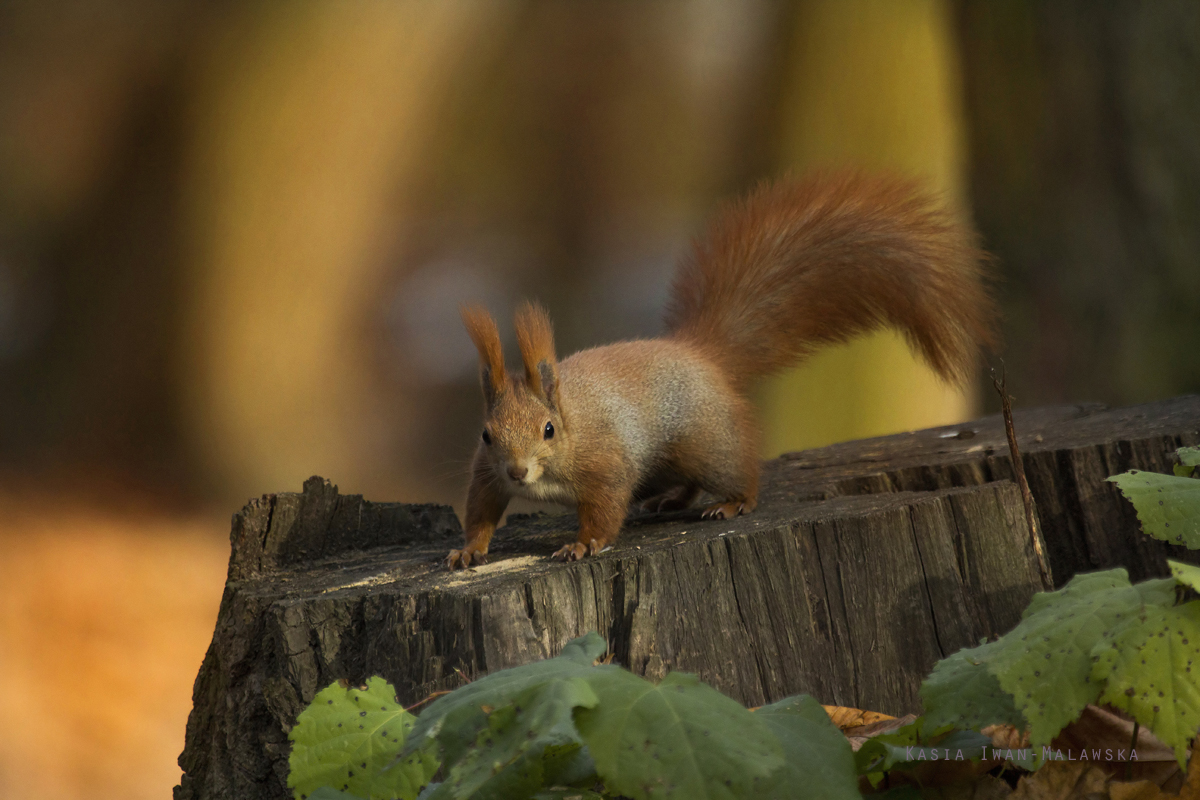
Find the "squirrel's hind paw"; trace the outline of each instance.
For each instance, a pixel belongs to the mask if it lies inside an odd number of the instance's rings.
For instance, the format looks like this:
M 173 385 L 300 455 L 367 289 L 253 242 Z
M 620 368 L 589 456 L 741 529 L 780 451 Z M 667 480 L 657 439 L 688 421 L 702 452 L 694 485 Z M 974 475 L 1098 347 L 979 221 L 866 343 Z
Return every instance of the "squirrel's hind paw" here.
M 742 498 L 735 498 L 725 502 L 712 505 L 706 508 L 701 515 L 702 519 L 729 519 L 744 514 L 752 512 L 757 504 L 756 499 Z
M 694 486 L 678 486 L 660 494 L 647 498 L 636 505 L 637 510 L 643 513 L 658 513 L 679 510 L 689 507 L 699 493 L 699 488 Z

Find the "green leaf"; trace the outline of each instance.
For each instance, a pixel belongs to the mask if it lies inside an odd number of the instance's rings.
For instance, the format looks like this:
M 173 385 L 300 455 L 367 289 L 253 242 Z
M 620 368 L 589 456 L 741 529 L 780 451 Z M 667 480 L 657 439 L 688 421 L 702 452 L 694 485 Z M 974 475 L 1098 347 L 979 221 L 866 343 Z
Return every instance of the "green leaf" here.
M 548 746 L 543 758 L 544 786 L 566 786 L 581 787 L 595 784 L 598 780 L 595 764 L 586 745 L 581 746 L 569 745 Z
M 293 744 L 289 762 L 288 784 L 298 800 L 314 793 L 321 787 L 328 787 L 364 798 L 400 798 L 412 800 L 432 777 L 438 765 L 428 750 L 419 751 L 383 774 L 385 768 L 401 750 L 416 718 L 397 704 L 393 687 L 381 678 L 371 677 L 363 690 L 336 683 L 319 692 L 311 705 L 300 714 L 289 736 Z
M 513 701 L 517 695 L 533 686 L 553 679 L 580 676 L 591 670 L 593 663 L 608 649 L 605 641 L 594 631 L 567 643 L 558 657 L 488 674 L 432 702 L 421 714 L 402 755 L 406 755 L 436 737 L 443 750 L 443 758 L 447 763 L 458 761 L 470 746 L 478 732 L 488 724 L 483 706 L 495 708 Z
M 863 743 L 855 754 L 856 770 L 859 774 L 882 778 L 883 773 L 900 763 L 904 763 L 903 747 L 916 746 L 919 742 L 924 719 L 918 719 L 890 733 L 872 737 Z M 877 785 L 878 781 L 872 777 L 872 784 Z
M 555 788 L 541 791 L 532 796 L 531 800 L 606 800 L 606 796 L 587 789 L 571 788 Z
M 1168 560 L 1168 565 L 1175 580 L 1195 590 L 1200 591 L 1200 567 L 1172 560 Z
M 335 790 L 327 786 L 323 786 L 316 789 L 308 796 L 308 800 L 363 800 L 363 798 L 347 793 Z
M 1138 712 L 1143 723 L 1181 749 L 1200 721 L 1200 707 L 1195 707 L 1190 658 L 1194 658 L 1200 671 L 1200 604 L 1175 607 L 1178 584 L 1200 583 L 1200 568 L 1170 562 L 1175 578 L 1150 580 L 1131 587 L 1124 569 L 1078 576 L 1060 591 L 1036 595 L 1016 629 L 995 641 L 954 655 L 940 662 L 922 688 L 930 725 L 951 724 L 974 727 L 1004 720 L 1009 711 L 1005 695 L 1011 697 L 1013 709 L 1025 719 L 1034 748 L 1047 743 L 1090 702 L 1106 702 Z M 1153 702 L 1160 690 L 1171 706 Z
M 873 737 L 864 742 L 855 755 L 857 772 L 870 776 L 873 785 L 877 785 L 883 773 L 894 768 L 911 769 L 922 763 L 943 760 L 960 760 L 956 757 L 961 753 L 964 760 L 977 761 L 981 758 L 983 746 L 991 744 L 991 739 L 976 731 L 956 730 L 945 726 L 934 728 L 924 716 L 891 733 Z
M 1025 728 L 1025 720 L 1014 704 L 1013 697 L 1002 689 L 997 678 L 989 671 L 985 662 L 988 654 L 996 650 L 997 644 L 993 642 L 974 648 L 962 650 L 937 663 L 933 671 L 920 688 L 927 725 L 934 729 L 949 726 L 962 729 L 978 729 L 994 724 L 1008 724 L 1020 729 Z
M 992 745 L 992 738 L 977 731 L 969 730 L 954 730 L 944 737 L 937 740 L 930 745 L 931 749 L 949 750 L 951 755 L 942 758 L 954 758 L 959 750 L 963 750 L 969 760 L 976 760 L 982 757 L 983 747 Z
M 1139 594 L 1143 603 L 1149 605 L 1171 606 L 1175 604 L 1180 582 L 1178 577 L 1154 579 L 1141 582 L 1133 587 Z M 1168 564 L 1174 563 L 1168 560 Z
M 1137 613 L 1143 606 L 1143 595 L 1130 585 L 1125 570 L 1115 569 L 1076 577 L 1061 590 L 1036 595 L 1018 626 L 999 640 L 986 646 L 992 649 L 985 654 L 988 669 L 996 677 L 1001 689 L 1012 697 L 1016 708 L 1025 719 L 1034 746 L 1046 744 L 1067 724 L 1077 718 L 1085 706 L 1096 701 L 1103 686 L 1091 679 L 1091 654 L 1098 643 L 1111 640 L 1124 620 Z
M 581 709 L 576 712 L 576 724 L 596 764 L 597 771 L 609 792 L 641 800 L 651 797 L 699 800 L 753 797 L 772 774 L 784 764 L 781 745 L 765 722 L 735 701 L 684 673 L 671 673 L 657 686 L 622 669 L 607 666 L 594 669 L 586 678 L 600 700 L 594 709 Z
M 782 747 L 785 765 L 775 772 L 762 796 L 766 798 L 822 798 L 856 800 L 860 797 L 857 784 L 854 754 L 848 740 L 832 722 L 819 702 L 807 695 L 788 698 L 758 709 L 753 715 L 762 720 L 776 737 Z
M 1092 673 L 1093 680 L 1106 682 L 1100 701 L 1127 712 L 1169 746 L 1173 747 L 1181 767 L 1185 764 L 1189 741 L 1200 727 L 1200 635 L 1200 600 L 1173 607 L 1146 606 L 1139 618 L 1128 623 L 1116 638 L 1097 647 Z
M 1193 467 L 1200 466 L 1200 447 L 1184 447 L 1177 449 L 1176 453 L 1180 460 L 1182 465 Z
M 1022 615 L 1023 620 L 1050 608 L 1057 607 L 1065 601 L 1079 601 L 1115 588 L 1122 589 L 1130 586 L 1127 572 L 1123 567 L 1095 572 L 1078 574 L 1061 589 L 1056 591 L 1035 593 Z
M 1146 534 L 1173 544 L 1182 544 L 1192 549 L 1200 549 L 1200 481 L 1191 478 L 1138 471 L 1132 471 L 1106 479 L 1115 483 L 1134 507 L 1143 530 Z
M 476 733 L 472 747 L 455 762 L 446 761 L 447 777 L 432 797 L 483 800 L 528 797 L 553 780 L 547 782 L 548 762 L 553 773 L 581 752 L 583 745 L 572 718 L 575 708 L 588 708 L 596 706 L 597 697 L 585 681 L 575 678 L 548 681 L 521 692 L 512 702 L 486 713 L 486 725 Z

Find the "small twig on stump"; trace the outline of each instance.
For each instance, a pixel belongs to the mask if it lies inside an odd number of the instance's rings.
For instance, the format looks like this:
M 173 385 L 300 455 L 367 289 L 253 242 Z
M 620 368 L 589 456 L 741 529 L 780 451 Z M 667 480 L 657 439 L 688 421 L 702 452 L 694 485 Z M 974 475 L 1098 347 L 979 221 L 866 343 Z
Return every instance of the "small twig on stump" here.
M 410 712 L 415 709 L 423 705 L 444 695 L 450 694 L 452 690 L 442 690 L 440 691 L 435 691 L 425 698 L 405 708 L 405 710 Z
M 1006 375 L 1002 373 L 998 379 L 993 368 L 991 372 L 994 387 L 1000 396 L 1002 404 L 1002 411 L 1014 474 L 1022 495 L 1026 518 L 1033 548 L 1037 558 L 1043 586 L 1046 591 L 1053 589 L 1053 584 L 1037 522 L 1034 500 L 1028 484 L 1019 450 L 1013 422 L 1011 397 L 1006 390 Z

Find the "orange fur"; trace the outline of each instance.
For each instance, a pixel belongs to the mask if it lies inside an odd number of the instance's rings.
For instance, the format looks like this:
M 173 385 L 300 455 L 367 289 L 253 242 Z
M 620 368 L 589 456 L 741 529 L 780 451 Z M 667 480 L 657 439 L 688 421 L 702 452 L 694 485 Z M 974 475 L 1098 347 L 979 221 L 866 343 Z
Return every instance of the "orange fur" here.
M 954 222 L 915 182 L 892 176 L 868 176 L 851 172 L 761 185 L 747 197 L 726 206 L 715 218 L 675 277 L 667 313 L 667 326 L 675 337 L 695 343 L 715 356 L 740 388 L 753 379 L 791 365 L 822 345 L 838 343 L 889 324 L 899 329 L 944 379 L 962 383 L 970 376 L 978 346 L 996 344 L 994 308 L 981 281 L 983 256 L 971 230 Z
M 978 347 L 995 343 L 995 312 L 981 281 L 983 257 L 970 230 L 955 223 L 910 181 L 845 173 L 761 186 L 742 201 L 724 207 L 676 274 L 667 315 L 669 335 L 661 339 L 618 343 L 583 351 L 557 363 L 551 321 L 539 305 L 524 303 L 514 318 L 525 375 L 506 379 L 496 323 L 481 309 L 464 310 L 464 320 L 480 354 L 488 410 L 467 498 L 466 545 L 446 558 L 451 569 L 485 561 L 494 529 L 513 495 L 576 505 L 580 524 L 577 541 L 556 551 L 555 558 L 574 560 L 598 553 L 618 535 L 631 501 L 654 510 L 691 502 L 701 489 L 718 499 L 702 515 L 717 518 L 752 512 L 757 502 L 759 436 L 747 390 L 755 377 L 783 368 L 822 346 L 886 325 L 896 326 L 946 380 L 964 381 L 969 374 Z
M 555 349 L 552 322 L 542 305 L 526 301 L 519 306 L 515 316 L 515 330 L 524 367 L 526 383 L 542 400 L 553 404 L 555 400 L 555 389 L 557 382 Z
M 484 383 L 485 394 L 489 397 L 499 394 L 503 389 L 507 379 L 499 334 L 495 321 L 485 309 L 478 305 L 464 306 L 461 310 L 461 316 L 467 331 L 479 354 L 481 363 L 481 376 Z
M 464 547 L 460 550 L 454 550 L 448 557 L 448 562 L 463 566 L 470 566 L 473 560 L 477 563 L 484 563 L 492 535 L 509 501 L 509 497 L 501 490 L 497 480 L 486 460 L 477 453 L 472 466 L 472 480 L 469 488 L 464 529 L 465 535 Z

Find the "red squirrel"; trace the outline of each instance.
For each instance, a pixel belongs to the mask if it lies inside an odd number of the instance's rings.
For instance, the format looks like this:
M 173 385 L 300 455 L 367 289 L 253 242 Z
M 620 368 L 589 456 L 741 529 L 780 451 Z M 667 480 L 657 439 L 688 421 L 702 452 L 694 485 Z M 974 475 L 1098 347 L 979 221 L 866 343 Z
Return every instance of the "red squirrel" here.
M 759 440 L 748 391 L 754 380 L 795 363 L 818 348 L 888 325 L 897 328 L 943 379 L 962 384 L 970 375 L 980 347 L 994 345 L 996 312 L 983 283 L 983 257 L 972 230 L 952 220 L 914 181 L 844 172 L 765 184 L 719 211 L 675 273 L 665 317 L 667 333 L 661 338 L 621 342 L 582 351 L 558 362 L 549 317 L 539 305 L 524 303 L 514 319 L 524 373 L 507 374 L 495 321 L 480 307 L 463 308 L 464 324 L 479 353 L 486 412 L 467 497 L 464 547 L 450 552 L 445 563 L 452 569 L 485 562 L 493 531 L 513 496 L 576 506 L 579 520 L 578 539 L 555 552 L 554 559 L 574 561 L 598 553 L 616 538 L 632 502 L 649 511 L 688 507 L 702 490 L 718 499 L 702 512 L 705 518 L 727 518 L 755 510 L 759 477 Z

